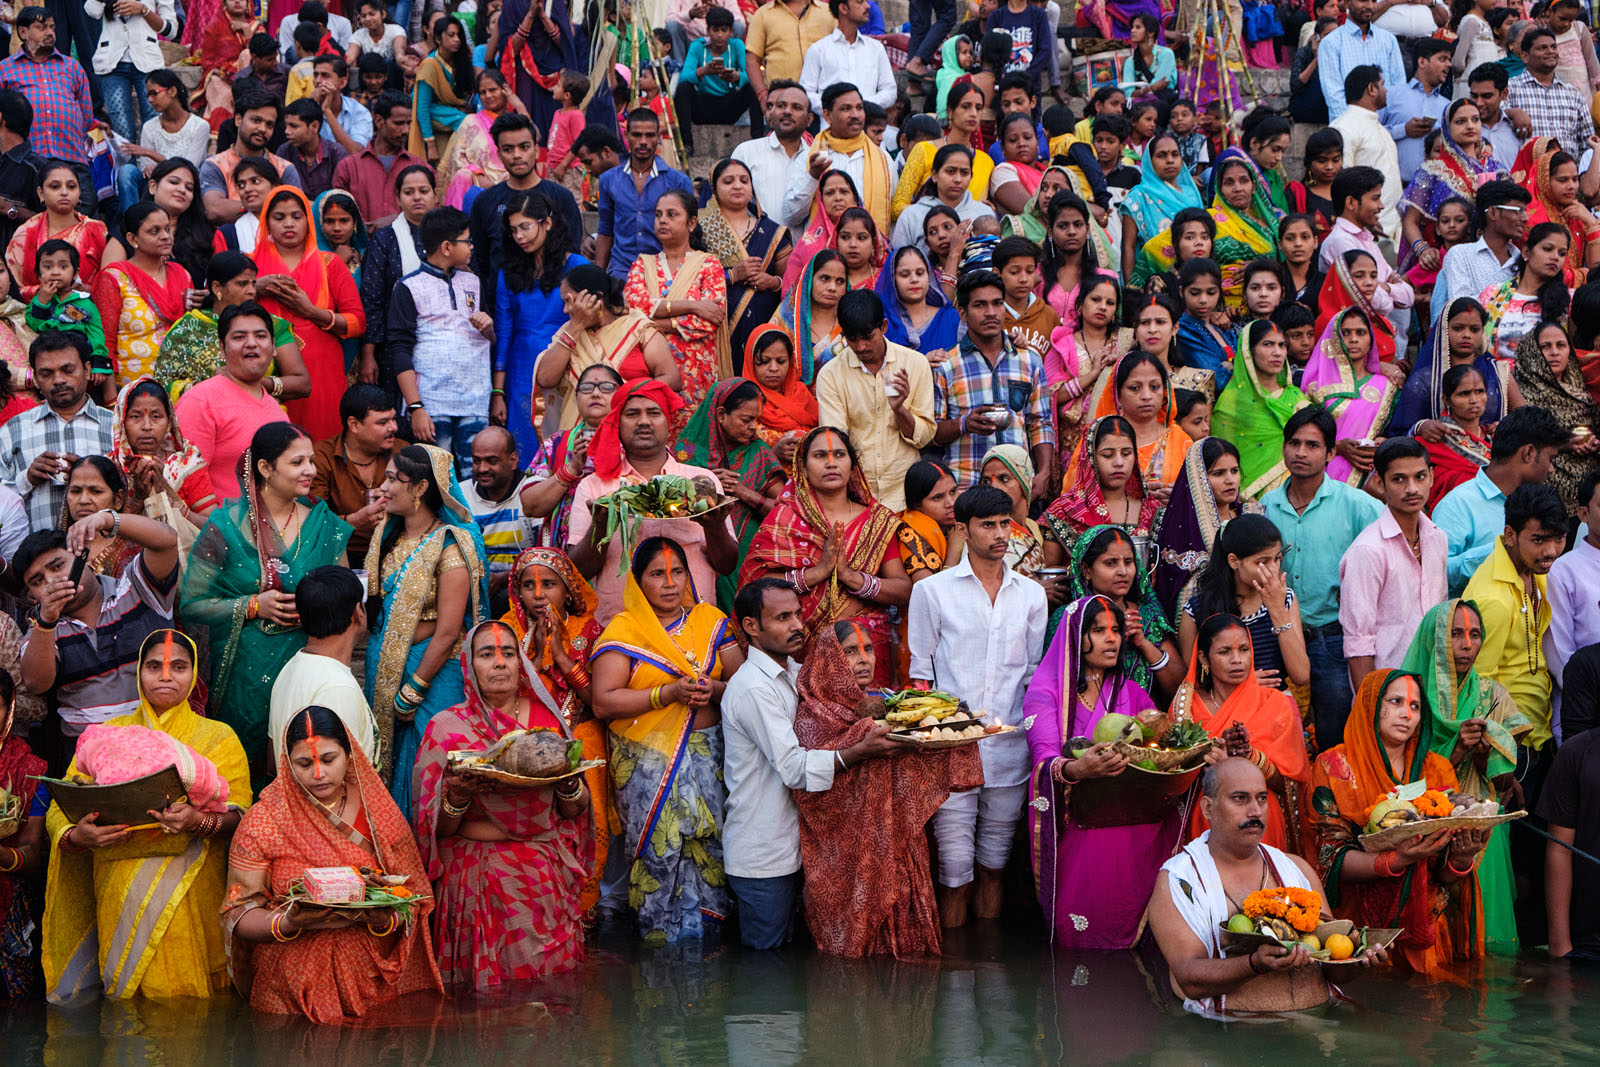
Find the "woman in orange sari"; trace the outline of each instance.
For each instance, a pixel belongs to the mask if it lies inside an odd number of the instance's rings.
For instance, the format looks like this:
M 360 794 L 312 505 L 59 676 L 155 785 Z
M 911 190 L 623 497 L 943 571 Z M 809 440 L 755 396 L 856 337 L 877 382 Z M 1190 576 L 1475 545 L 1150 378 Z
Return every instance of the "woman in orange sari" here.
M 1236 615 L 1212 615 L 1199 628 L 1186 679 L 1176 693 L 1169 713 L 1174 723 L 1194 720 L 1216 742 L 1207 760 L 1213 762 L 1236 755 L 1248 759 L 1261 770 L 1278 803 L 1269 807 L 1263 843 L 1282 850 L 1300 853 L 1299 799 L 1311 776 L 1298 705 L 1290 693 L 1261 685 L 1256 677 L 1250 632 Z M 1197 804 L 1190 818 L 1187 840 L 1199 836 L 1209 825 Z
M 1140 468 L 1147 487 L 1163 504 L 1182 472 L 1192 438 L 1173 420 L 1174 404 L 1172 388 L 1168 371 L 1156 355 L 1137 350 L 1128 353 L 1103 372 L 1097 384 L 1091 421 L 1110 415 L 1121 415 L 1134 427 Z M 1069 470 L 1067 476 L 1070 480 L 1077 471 Z
M 1589 268 L 1600 265 L 1600 223 L 1580 197 L 1578 157 L 1571 153 L 1579 150 L 1578 146 L 1560 146 L 1552 137 L 1536 137 L 1524 144 L 1514 162 L 1510 179 L 1524 188 L 1533 196 L 1524 220 L 1525 234 L 1540 223 L 1553 222 L 1566 226 L 1571 236 L 1565 263 L 1565 281 L 1569 288 L 1584 285 Z
M 1343 743 L 1319 755 L 1313 765 L 1306 837 L 1335 915 L 1366 926 L 1404 929 L 1391 954 L 1403 969 L 1437 978 L 1454 960 L 1480 958 L 1484 955 L 1484 930 L 1475 866 L 1489 834 L 1475 831 L 1441 831 L 1411 838 L 1387 852 L 1365 852 L 1358 840 L 1376 803 L 1399 786 L 1424 782 L 1429 790 L 1450 791 L 1459 787 L 1451 762 L 1430 750 L 1432 718 L 1416 676 L 1399 671 L 1369 673 L 1359 690 L 1346 723 Z
M 745 346 L 743 373 L 761 388 L 764 400 L 758 434 L 778 454 L 779 460 L 787 465 L 792 462 L 795 446 L 802 435 L 816 427 L 819 417 L 816 398 L 802 380 L 791 334 L 784 326 L 770 322 L 753 330 Z
M 510 577 L 511 607 L 501 620 L 511 626 L 541 683 L 551 693 L 562 719 L 575 739 L 582 740 L 584 760 L 607 759 L 606 726 L 592 716 L 592 681 L 589 670 L 590 651 L 604 630 L 595 617 L 598 597 L 562 550 L 538 547 L 525 550 L 515 562 Z M 592 915 L 599 901 L 599 880 L 607 859 L 610 838 L 622 831 L 613 803 L 605 766 L 585 772 L 593 809 L 595 858 L 580 899 L 584 915 Z
M 366 756 L 349 739 L 342 721 L 329 709 L 313 706 L 291 719 L 278 760 L 280 773 L 246 813 L 232 841 L 223 916 L 231 978 L 254 1009 L 272 1014 L 303 1015 L 316 1023 L 344 1023 L 394 1001 L 396 1010 L 417 1011 L 417 993 L 444 992 L 433 954 L 429 924 L 432 899 L 418 900 L 408 923 L 386 910 L 329 910 L 307 907 L 288 898 L 290 889 L 311 867 L 365 867 L 406 879 L 403 887 L 418 896 L 429 893 L 428 880 L 412 831 Z
M 270 312 L 289 321 L 302 345 L 302 356 L 311 380 L 311 395 L 286 405 L 290 419 L 305 429 L 314 441 L 332 436 L 344 429 L 337 410 L 347 383 L 342 339 L 358 337 L 366 330 L 366 316 L 355 281 L 340 255 L 318 249 L 312 231 L 313 207 L 302 190 L 282 185 L 268 194 L 261 216 L 261 240 L 253 256 L 258 267 L 257 294 L 262 305 Z
M 752 541 L 740 571 L 740 585 L 768 576 L 787 579 L 801 596 L 808 648 L 822 628 L 844 618 L 855 618 L 871 636 L 877 658 L 877 685 L 892 684 L 895 668 L 892 631 L 887 607 L 908 604 L 912 584 L 900 559 L 897 537 L 900 520 L 872 496 L 852 443 L 843 431 L 825 425 L 808 433 L 797 447 L 792 480 L 784 489 L 777 507 L 767 516 Z

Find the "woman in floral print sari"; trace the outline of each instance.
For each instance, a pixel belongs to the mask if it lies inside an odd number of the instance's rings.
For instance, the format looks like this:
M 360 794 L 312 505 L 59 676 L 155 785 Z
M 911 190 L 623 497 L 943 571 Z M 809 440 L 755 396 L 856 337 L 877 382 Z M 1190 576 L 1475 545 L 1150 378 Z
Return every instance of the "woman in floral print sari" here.
M 731 904 L 720 839 L 724 798 L 722 779 L 723 744 L 718 705 L 725 681 L 744 660 L 725 615 L 695 594 L 683 548 L 668 538 L 650 537 L 637 546 L 627 580 L 623 611 L 612 619 L 592 651 L 594 712 L 610 725 L 610 769 L 626 848 L 630 850 L 629 897 L 647 946 L 715 935 Z

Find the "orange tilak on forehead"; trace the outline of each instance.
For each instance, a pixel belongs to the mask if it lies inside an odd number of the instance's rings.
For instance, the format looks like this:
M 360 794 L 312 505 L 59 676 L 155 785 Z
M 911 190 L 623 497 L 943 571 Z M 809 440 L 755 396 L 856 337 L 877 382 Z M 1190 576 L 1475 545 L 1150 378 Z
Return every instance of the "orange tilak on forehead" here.
M 163 650 L 161 680 L 169 682 L 172 678 L 171 666 L 174 644 L 174 634 L 169 630 L 165 635 L 163 642 Z
M 871 639 L 864 627 L 861 623 L 852 621 L 851 628 L 859 646 L 863 651 L 871 647 Z
M 320 737 L 315 734 L 308 707 L 304 712 L 307 734 L 306 743 L 310 746 L 313 759 L 313 778 L 320 781 L 324 776 L 321 760 L 318 756 L 317 748 Z
M 829 452 L 837 450 L 843 449 L 843 442 L 833 430 L 826 429 L 817 437 L 816 442 Z
M 663 545 L 660 550 L 656 561 L 662 568 L 665 574 L 670 576 L 673 566 L 676 561 L 676 556 L 671 549 Z

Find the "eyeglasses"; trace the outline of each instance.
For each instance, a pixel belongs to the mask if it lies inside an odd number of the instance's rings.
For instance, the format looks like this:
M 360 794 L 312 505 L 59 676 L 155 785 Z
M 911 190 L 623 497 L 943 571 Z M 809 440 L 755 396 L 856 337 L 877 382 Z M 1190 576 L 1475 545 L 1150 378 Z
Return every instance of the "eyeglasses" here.
M 620 385 L 611 381 L 595 382 L 591 381 L 579 384 L 576 388 L 576 392 L 580 395 L 590 395 L 597 391 L 605 395 L 610 395 L 617 391 Z
M 1492 209 L 1520 216 L 1526 214 L 1526 210 L 1523 206 L 1509 205 L 1492 205 Z

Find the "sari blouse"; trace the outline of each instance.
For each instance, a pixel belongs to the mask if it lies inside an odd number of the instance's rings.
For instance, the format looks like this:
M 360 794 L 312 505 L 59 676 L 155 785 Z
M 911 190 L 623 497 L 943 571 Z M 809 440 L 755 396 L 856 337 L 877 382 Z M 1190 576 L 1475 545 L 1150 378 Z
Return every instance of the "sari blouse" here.
M 414 993 L 443 993 L 442 977 L 434 960 L 429 919 L 436 902 L 426 896 L 415 904 L 414 921 L 379 939 L 362 926 L 307 931 L 285 943 L 248 941 L 235 932 L 238 921 L 255 908 L 284 909 L 291 886 L 310 868 L 338 866 L 367 867 L 408 878 L 408 885 L 422 893 L 429 883 L 412 831 L 359 746 L 353 745 L 347 765 L 347 787 L 359 803 L 349 822 L 321 807 L 287 770 L 271 783 L 241 822 L 232 840 L 222 921 L 229 944 L 229 971 L 236 987 L 256 1010 L 283 1015 L 303 1015 L 317 1023 L 336 1023 L 358 1018 L 374 1008 Z M 287 747 L 278 754 L 280 768 L 289 768 Z
M 1357 308 L 1350 308 L 1335 315 L 1322 333 L 1302 374 L 1302 388 L 1312 400 L 1322 405 L 1335 420 L 1338 439 L 1371 440 L 1381 435 L 1388 423 L 1397 395 L 1396 387 L 1378 370 L 1379 360 L 1375 342 L 1360 368 L 1356 367 L 1339 333 L 1339 325 L 1347 315 L 1366 315 Z M 1329 461 L 1326 472 L 1329 477 L 1357 486 L 1365 479 L 1344 458 L 1336 456 Z

